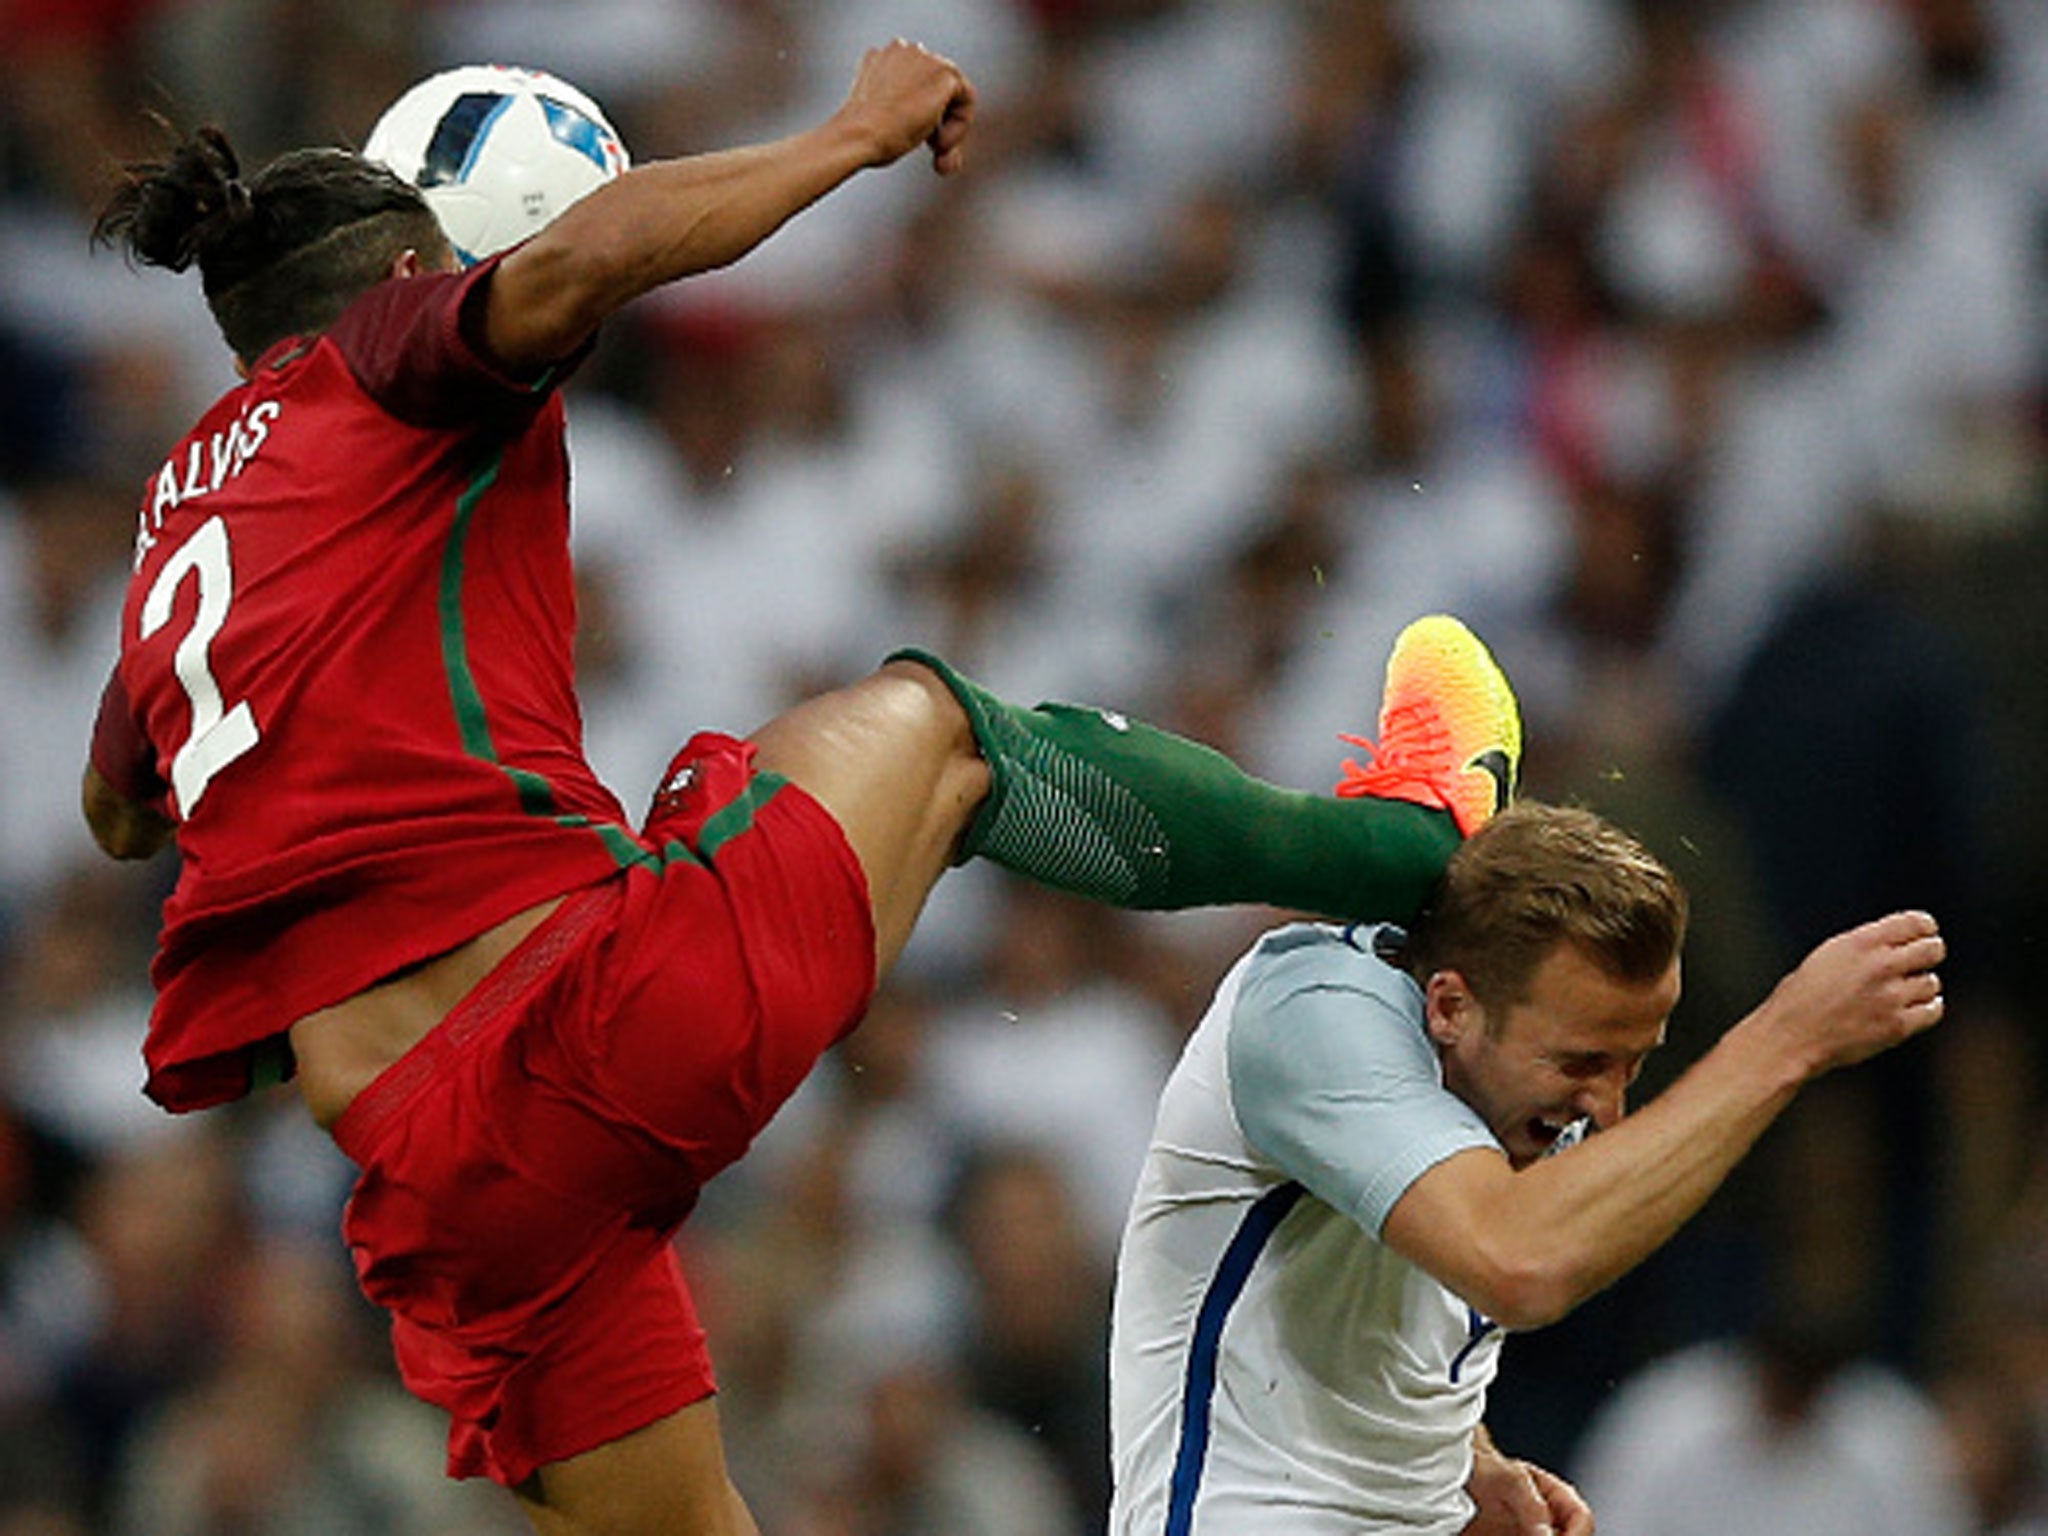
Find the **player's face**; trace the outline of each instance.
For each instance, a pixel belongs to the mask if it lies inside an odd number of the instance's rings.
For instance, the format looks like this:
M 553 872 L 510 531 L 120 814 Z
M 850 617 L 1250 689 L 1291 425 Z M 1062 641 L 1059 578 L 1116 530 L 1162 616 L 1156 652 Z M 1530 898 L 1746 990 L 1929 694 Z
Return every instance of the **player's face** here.
M 1431 1031 L 1443 1049 L 1446 1084 L 1481 1114 L 1517 1168 L 1545 1155 L 1569 1124 L 1584 1118 L 1603 1130 L 1625 1115 L 1627 1094 L 1649 1053 L 1663 1041 L 1666 1022 L 1681 993 L 1678 961 L 1653 983 L 1635 984 L 1614 980 L 1570 944 L 1560 944 L 1537 969 L 1527 998 L 1489 1015 L 1454 973 L 1442 973 L 1430 982 Z

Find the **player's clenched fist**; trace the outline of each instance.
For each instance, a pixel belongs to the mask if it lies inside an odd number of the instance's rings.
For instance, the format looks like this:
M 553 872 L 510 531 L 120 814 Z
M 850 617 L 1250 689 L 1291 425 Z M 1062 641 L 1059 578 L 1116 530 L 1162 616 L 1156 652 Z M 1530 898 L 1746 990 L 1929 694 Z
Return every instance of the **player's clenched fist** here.
M 951 174 L 963 164 L 963 144 L 972 119 L 976 92 L 962 70 L 950 60 L 915 43 L 901 39 L 866 52 L 841 112 L 842 118 L 859 122 L 873 140 L 872 165 L 887 165 L 924 143 L 931 149 L 934 168 L 941 174 Z
M 1935 918 L 1923 912 L 1905 910 L 1836 935 L 1818 946 L 1772 993 L 1758 1014 L 1759 1022 L 1776 1032 L 1807 1078 L 1860 1061 L 1935 1025 L 1942 1016 L 1944 1005 L 1938 969 L 1947 952 Z

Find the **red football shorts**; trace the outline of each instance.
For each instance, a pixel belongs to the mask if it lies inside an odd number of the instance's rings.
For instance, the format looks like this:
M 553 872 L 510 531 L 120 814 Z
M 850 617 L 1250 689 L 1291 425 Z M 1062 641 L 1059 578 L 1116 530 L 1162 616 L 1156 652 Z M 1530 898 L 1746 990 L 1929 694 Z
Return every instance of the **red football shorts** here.
M 715 1387 L 704 1336 L 676 1259 L 673 1237 L 707 1179 L 739 1157 L 824 1051 L 858 1022 L 874 984 L 874 935 L 865 879 L 839 827 L 814 799 L 785 780 L 752 772 L 752 747 L 727 736 L 698 735 L 673 760 L 642 837 L 658 860 L 571 896 L 436 1027 L 358 1096 L 335 1127 L 334 1138 L 361 1170 L 343 1224 L 363 1290 L 392 1315 L 397 1364 L 409 1389 L 452 1415 L 448 1472 L 517 1485 L 538 1467 L 599 1446 L 710 1394 Z

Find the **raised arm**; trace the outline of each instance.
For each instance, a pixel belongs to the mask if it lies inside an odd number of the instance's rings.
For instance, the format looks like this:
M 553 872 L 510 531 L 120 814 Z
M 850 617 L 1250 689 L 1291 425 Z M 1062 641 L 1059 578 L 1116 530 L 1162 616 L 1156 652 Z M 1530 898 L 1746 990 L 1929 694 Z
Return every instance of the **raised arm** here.
M 1684 1076 L 1643 1109 L 1579 1146 L 1516 1170 L 1493 1149 L 1464 1150 L 1436 1165 L 1412 1184 L 1387 1215 L 1382 1236 L 1392 1246 L 1502 1325 L 1525 1329 L 1554 1321 L 1640 1263 L 1693 1216 L 1807 1081 L 1891 1047 L 1937 1023 L 1944 1009 L 1936 968 L 1945 953 L 1934 919 L 1908 911 L 1841 933 L 1818 947 Z
M 924 144 L 940 175 L 958 170 L 975 102 L 973 87 L 956 65 L 920 46 L 900 40 L 865 54 L 846 100 L 826 122 L 780 141 L 638 166 L 584 198 L 505 259 L 491 281 L 485 317 L 486 342 L 497 360 L 511 371 L 535 370 L 569 355 L 604 318 L 635 297 L 674 280 L 727 265 L 743 256 L 795 215 L 864 169 L 889 165 Z

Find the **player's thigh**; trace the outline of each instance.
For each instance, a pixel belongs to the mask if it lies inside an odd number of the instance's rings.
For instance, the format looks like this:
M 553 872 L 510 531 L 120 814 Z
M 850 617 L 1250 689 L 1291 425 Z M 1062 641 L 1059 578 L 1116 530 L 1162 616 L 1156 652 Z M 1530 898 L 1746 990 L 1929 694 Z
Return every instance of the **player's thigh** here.
M 885 963 L 901 944 L 931 888 L 950 863 L 959 838 L 988 791 L 989 778 L 964 712 L 939 677 L 916 662 L 892 662 L 859 682 L 794 706 L 755 734 L 759 767 L 784 775 L 816 798 L 837 821 L 866 874 L 875 911 L 878 941 Z
M 706 1398 L 593 1450 L 546 1465 L 514 1491 L 539 1536 L 759 1536 L 758 1529 L 728 1476 L 715 1398 Z

